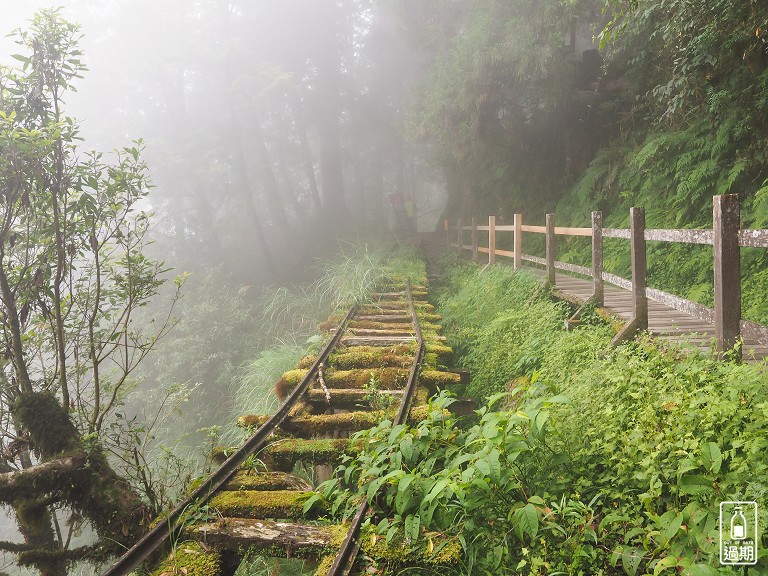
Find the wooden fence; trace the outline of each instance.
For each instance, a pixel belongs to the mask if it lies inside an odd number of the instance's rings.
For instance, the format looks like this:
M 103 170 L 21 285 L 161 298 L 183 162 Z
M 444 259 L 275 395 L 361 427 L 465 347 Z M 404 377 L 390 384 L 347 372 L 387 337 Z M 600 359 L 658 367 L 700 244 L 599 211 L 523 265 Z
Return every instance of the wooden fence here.
M 448 246 L 458 248 L 459 252 L 471 251 L 473 260 L 478 261 L 481 254 L 488 254 L 488 264 L 495 263 L 497 256 L 512 258 L 515 270 L 528 261 L 545 267 L 548 281 L 555 284 L 555 271 L 559 270 L 591 277 L 593 281 L 592 301 L 600 307 L 604 302 L 604 281 L 633 293 L 633 317 L 615 340 L 627 339 L 637 332 L 648 328 L 648 299 L 656 301 L 714 325 L 717 348 L 721 351 L 732 349 L 741 337 L 763 343 L 768 343 L 768 328 L 741 318 L 740 247 L 768 248 L 768 230 L 740 230 L 740 209 L 737 195 L 713 196 L 713 229 L 645 229 L 645 210 L 639 207 L 630 208 L 630 229 L 603 228 L 601 212 L 592 212 L 591 227 L 556 227 L 554 214 L 546 214 L 545 225 L 524 225 L 522 214 L 515 214 L 512 225 L 497 225 L 495 216 L 489 216 L 487 225 L 478 225 L 474 218 L 470 226 L 464 225 L 460 219 L 453 231 L 446 220 L 444 224 Z M 714 309 L 648 286 L 647 285 L 646 241 L 660 241 L 714 246 Z M 603 242 L 604 238 L 624 239 L 630 241 L 632 278 L 628 279 L 603 271 Z M 592 265 L 588 267 L 556 261 L 556 239 L 557 235 L 592 237 Z M 545 234 L 545 258 L 523 253 L 523 233 Z M 513 233 L 513 251 L 496 249 L 496 240 L 499 233 Z M 479 232 L 487 233 L 487 247 L 479 245 Z M 465 244 L 466 231 L 471 233 L 471 244 Z

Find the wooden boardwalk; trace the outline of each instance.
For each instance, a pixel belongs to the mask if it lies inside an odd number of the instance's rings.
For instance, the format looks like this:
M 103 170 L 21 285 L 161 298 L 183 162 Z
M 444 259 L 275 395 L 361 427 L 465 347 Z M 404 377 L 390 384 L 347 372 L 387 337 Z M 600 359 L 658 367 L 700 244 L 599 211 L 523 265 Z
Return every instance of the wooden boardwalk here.
M 649 299 L 648 304 L 648 330 L 654 337 L 684 345 L 694 346 L 707 353 L 712 348 L 715 335 L 715 325 L 699 319 L 686 313 Z M 563 298 L 581 305 L 592 296 L 593 290 L 592 280 L 557 272 L 555 276 L 555 289 Z M 632 318 L 633 304 L 632 293 L 628 290 L 606 283 L 604 285 L 604 307 L 609 314 L 626 323 Z M 435 275 L 439 275 L 440 271 L 436 264 L 439 258 L 447 249 L 444 235 L 439 233 L 421 235 L 423 253 L 427 261 L 428 271 Z M 743 348 L 743 359 L 748 362 L 761 362 L 768 358 L 768 344 L 746 339 Z M 524 269 L 546 278 L 547 273 L 544 269 L 526 265 Z M 498 262 L 513 265 L 511 261 L 502 260 Z
M 685 313 L 649 299 L 648 304 L 648 331 L 658 338 L 697 347 L 707 352 L 712 346 L 715 335 L 715 326 Z M 605 283 L 604 288 L 604 307 L 612 315 L 627 322 L 631 319 L 633 310 L 632 293 L 627 290 Z M 581 279 L 567 274 L 556 273 L 555 289 L 567 299 L 581 304 L 591 297 L 593 289 L 592 280 Z M 754 341 L 745 340 L 743 348 L 743 359 L 749 362 L 758 362 L 768 358 L 768 345 Z M 546 270 L 530 267 L 524 268 L 541 276 L 546 276 Z

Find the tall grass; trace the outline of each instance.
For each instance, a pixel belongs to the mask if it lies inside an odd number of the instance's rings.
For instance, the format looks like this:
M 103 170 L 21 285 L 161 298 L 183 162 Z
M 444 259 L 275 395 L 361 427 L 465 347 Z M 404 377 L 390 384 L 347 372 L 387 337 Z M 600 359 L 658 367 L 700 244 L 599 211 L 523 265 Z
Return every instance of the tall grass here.
M 240 369 L 234 389 L 235 415 L 250 413 L 272 413 L 278 405 L 273 386 L 283 373 L 293 367 L 313 342 L 309 339 L 317 330 L 317 325 L 335 310 L 344 309 L 365 300 L 369 294 L 388 279 L 407 277 L 418 283 L 424 277 L 424 266 L 413 249 L 403 248 L 388 251 L 364 245 L 347 244 L 340 247 L 338 256 L 316 264 L 317 280 L 306 286 L 279 287 L 265 291 L 257 304 L 261 309 L 260 344 L 252 359 L 245 362 Z M 232 439 L 232 431 L 225 429 L 223 438 Z

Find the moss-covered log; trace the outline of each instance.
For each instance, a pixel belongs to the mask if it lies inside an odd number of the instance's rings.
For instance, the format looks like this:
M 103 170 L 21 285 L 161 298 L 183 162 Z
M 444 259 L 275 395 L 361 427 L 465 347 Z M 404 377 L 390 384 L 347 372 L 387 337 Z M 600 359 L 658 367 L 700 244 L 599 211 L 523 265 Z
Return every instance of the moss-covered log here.
M 380 310 L 400 310 L 407 311 L 409 308 L 407 300 L 399 301 L 383 301 L 373 304 L 369 304 L 360 309 L 360 313 L 364 314 L 371 313 L 376 313 L 369 311 Z M 414 303 L 414 308 L 419 312 L 432 312 L 436 309 L 430 302 L 415 300 Z
M 383 347 L 388 347 L 397 345 L 409 341 L 413 341 L 414 336 L 343 336 L 340 343 L 345 346 L 365 346 L 374 347 L 378 346 Z
M 258 491 L 254 490 L 222 491 L 209 500 L 208 504 L 210 509 L 215 509 L 225 517 L 254 518 L 296 519 L 305 517 L 303 507 L 306 501 L 314 492 L 309 491 L 281 490 Z M 322 505 L 318 501 L 305 516 L 310 517 L 315 516 L 323 511 Z
M 353 389 L 335 388 L 329 391 L 330 397 L 330 405 L 336 409 L 362 409 L 371 408 L 372 403 L 378 402 L 380 406 L 373 406 L 374 409 L 384 406 L 398 405 L 402 399 L 403 390 L 388 390 L 382 389 L 375 392 L 370 392 L 363 389 Z M 320 408 L 329 405 L 324 391 L 319 389 L 313 389 L 308 391 L 308 400 Z
M 413 326 L 412 322 L 387 322 L 365 321 L 356 320 L 350 322 L 347 327 L 351 330 L 358 330 L 362 329 L 371 330 L 391 330 L 404 332 L 413 331 Z
M 0 474 L 0 501 L 8 503 L 18 502 L 27 499 L 33 499 L 45 494 L 50 494 L 60 489 L 63 484 L 72 482 L 87 460 L 85 454 L 80 453 L 48 461 L 32 467 L 11 472 Z
M 409 372 L 407 368 L 388 367 L 382 368 L 343 370 L 331 369 L 325 372 L 324 377 L 327 388 L 363 388 L 373 380 L 378 388 L 391 390 L 402 388 L 406 382 Z M 296 369 L 284 373 L 281 379 L 291 389 L 303 379 L 307 372 L 306 370 Z
M 407 294 L 406 291 L 379 292 L 371 294 L 371 298 L 374 300 L 394 300 L 406 298 Z M 412 289 L 411 293 L 413 300 L 425 299 L 428 295 L 428 291 L 425 289 Z
M 339 369 L 347 369 L 381 367 L 391 366 L 396 367 L 410 367 L 416 352 L 415 342 L 408 342 L 387 348 L 363 346 L 339 350 L 330 355 L 327 365 Z
M 443 389 L 449 386 L 459 384 L 461 380 L 460 374 L 451 372 L 432 370 L 422 370 L 419 376 L 419 380 L 420 384 L 427 387 L 432 391 L 438 389 Z
M 415 334 L 414 328 L 398 329 L 379 329 L 357 328 L 351 328 L 345 332 L 347 335 L 356 336 L 383 336 L 402 337 L 413 338 Z
M 359 442 L 353 442 L 347 439 L 317 439 L 313 440 L 299 439 L 286 439 L 270 444 L 259 455 L 260 459 L 272 470 L 288 471 L 293 470 L 296 463 L 300 461 L 312 465 L 324 465 L 335 466 L 341 463 L 342 456 L 359 452 L 363 445 Z
M 248 470 L 240 470 L 223 487 L 223 491 L 250 490 L 257 490 L 261 491 L 276 490 L 294 490 L 309 491 L 313 489 L 312 485 L 302 478 L 293 474 L 279 471 L 274 471 L 255 473 Z
M 222 522 L 201 524 L 190 527 L 187 531 L 188 536 L 198 538 L 219 549 L 237 552 L 247 549 L 253 549 L 291 557 L 317 559 L 338 548 L 338 538 L 339 526 L 329 526 L 308 525 L 241 518 L 228 518 Z
M 339 414 L 323 415 L 286 419 L 281 425 L 282 429 L 301 438 L 308 438 L 337 431 L 348 432 L 354 432 L 371 427 L 379 421 L 382 415 L 372 412 L 357 411 Z M 237 425 L 246 428 L 254 428 L 263 424 L 270 417 L 262 415 L 247 415 L 237 418 Z M 388 413 L 386 416 L 391 417 Z

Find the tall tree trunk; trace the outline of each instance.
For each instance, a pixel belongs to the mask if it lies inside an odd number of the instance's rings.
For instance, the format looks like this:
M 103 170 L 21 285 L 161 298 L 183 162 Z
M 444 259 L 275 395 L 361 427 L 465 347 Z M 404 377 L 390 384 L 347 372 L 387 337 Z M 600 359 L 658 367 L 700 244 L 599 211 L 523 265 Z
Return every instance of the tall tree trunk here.
M 334 226 L 343 224 L 348 218 L 348 211 L 345 200 L 340 124 L 341 110 L 340 96 L 341 92 L 341 79 L 339 57 L 339 49 L 337 41 L 338 7 L 330 6 L 317 13 L 317 26 L 320 37 L 317 47 L 315 59 L 317 71 L 317 122 L 320 146 L 321 180 L 327 222 Z
M 243 207 L 250 218 L 263 260 L 271 277 L 276 277 L 277 271 L 271 250 L 265 234 L 264 229 L 252 184 L 248 174 L 244 152 L 239 138 L 233 138 L 233 146 L 230 157 L 234 178 L 234 188 L 241 198 Z M 233 128 L 233 134 L 237 134 L 237 128 Z
M 269 213 L 278 232 L 278 236 L 282 239 L 290 237 L 290 228 L 281 197 L 280 191 L 266 144 L 264 134 L 258 117 L 254 117 L 251 126 L 253 130 L 253 142 L 254 158 L 261 179 Z
M 314 168 L 314 164 L 311 151 L 308 140 L 306 125 L 303 108 L 299 98 L 293 90 L 291 93 L 291 102 L 296 130 L 298 135 L 303 156 L 303 161 L 312 198 L 315 212 L 318 213 L 322 210 L 322 205 Z

